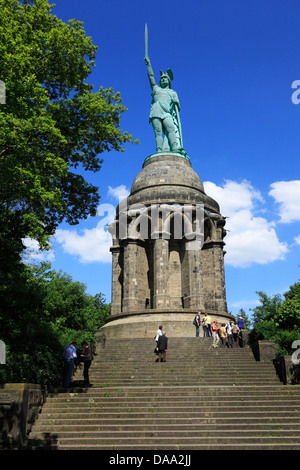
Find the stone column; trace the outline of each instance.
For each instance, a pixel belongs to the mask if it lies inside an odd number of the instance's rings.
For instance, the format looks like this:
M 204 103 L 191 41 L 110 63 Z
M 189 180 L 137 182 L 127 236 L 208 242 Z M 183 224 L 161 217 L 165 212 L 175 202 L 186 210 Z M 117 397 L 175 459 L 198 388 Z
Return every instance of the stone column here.
M 204 259 L 203 266 L 205 266 L 203 274 L 205 299 L 205 308 L 209 310 L 214 310 L 217 312 L 222 313 L 227 312 L 226 292 L 225 285 L 224 258 L 224 253 L 223 249 L 224 243 L 223 241 L 210 241 L 212 242 L 205 243 L 203 249 L 203 257 Z
M 214 254 L 215 252 L 215 262 L 217 274 L 216 279 L 216 300 L 218 307 L 218 312 L 227 312 L 226 290 L 225 279 L 224 257 L 225 253 L 223 248 L 225 244 L 224 242 L 219 242 L 215 247 Z
M 124 312 L 137 311 L 139 306 L 138 289 L 137 262 L 138 262 L 137 255 L 137 240 L 127 239 L 123 241 L 124 250 L 123 287 L 123 294 L 122 311 Z
M 111 315 L 115 315 L 122 312 L 122 296 L 123 274 L 123 252 L 120 246 L 118 244 L 117 246 L 113 246 L 109 249 L 112 253 L 112 286 L 111 309 Z
M 170 307 L 169 285 L 169 240 L 160 238 L 158 238 L 153 241 L 154 244 L 153 249 L 153 275 L 154 285 L 153 308 L 156 309 L 162 309 Z
M 202 274 L 202 259 L 201 250 L 198 246 L 199 242 L 196 240 L 185 240 L 185 249 L 182 270 L 182 274 L 184 277 L 185 292 L 184 299 L 184 307 L 196 310 L 203 311 L 204 309 L 203 275 Z

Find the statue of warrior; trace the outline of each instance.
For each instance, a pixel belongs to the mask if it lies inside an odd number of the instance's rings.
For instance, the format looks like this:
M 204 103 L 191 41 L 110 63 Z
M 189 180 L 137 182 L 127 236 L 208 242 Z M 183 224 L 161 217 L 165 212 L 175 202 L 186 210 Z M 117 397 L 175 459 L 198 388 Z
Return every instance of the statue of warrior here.
M 173 152 L 185 153 L 183 149 L 182 141 L 181 128 L 179 116 L 180 105 L 177 93 L 171 89 L 171 80 L 173 80 L 173 73 L 169 68 L 166 73 L 160 72 L 160 87 L 156 84 L 149 56 L 145 56 L 145 62 L 147 66 L 149 79 L 152 90 L 152 102 L 149 119 L 152 124 L 154 130 L 156 142 L 156 148 L 157 152 L 162 152 L 170 150 Z M 165 139 L 162 137 L 164 133 Z

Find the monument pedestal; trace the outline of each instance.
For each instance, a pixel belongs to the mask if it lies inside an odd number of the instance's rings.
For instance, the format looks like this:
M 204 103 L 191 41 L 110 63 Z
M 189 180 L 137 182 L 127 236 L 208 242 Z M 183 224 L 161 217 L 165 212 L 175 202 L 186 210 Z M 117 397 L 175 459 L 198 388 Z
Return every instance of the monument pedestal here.
M 106 339 L 131 338 L 154 338 L 154 337 L 159 326 L 162 325 L 168 337 L 191 337 L 195 336 L 195 327 L 193 324 L 194 315 L 198 312 L 194 311 L 181 309 L 176 311 L 165 310 L 155 311 L 155 310 L 139 312 L 135 312 L 129 315 L 118 315 L 114 318 L 110 318 L 108 322 L 98 331 L 105 335 Z M 222 323 L 226 323 L 234 318 L 228 314 L 217 314 L 208 311 L 207 313 L 211 316 L 212 321 L 217 320 L 219 327 Z M 199 336 L 203 336 L 202 329 Z
M 145 160 L 141 171 L 134 180 L 129 197 L 118 205 L 115 221 L 108 227 L 113 239 L 112 254 L 112 292 L 111 317 L 100 330 L 108 337 L 153 337 L 160 323 L 170 336 L 195 336 L 193 319 L 197 311 L 209 313 L 212 319 L 224 323 L 233 318 L 227 313 L 224 267 L 224 252 L 225 220 L 220 213 L 218 203 L 205 194 L 202 182 L 192 167 L 189 159 L 177 153 L 168 152 L 161 154 L 154 154 Z

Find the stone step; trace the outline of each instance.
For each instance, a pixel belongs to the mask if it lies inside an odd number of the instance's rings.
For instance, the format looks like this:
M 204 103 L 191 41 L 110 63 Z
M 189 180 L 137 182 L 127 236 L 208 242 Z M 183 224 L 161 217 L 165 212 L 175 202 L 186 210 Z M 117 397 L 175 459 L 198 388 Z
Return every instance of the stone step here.
M 154 399 L 161 402 L 176 400 L 188 402 L 206 400 L 213 400 L 217 397 L 220 402 L 234 401 L 244 401 L 273 400 L 277 401 L 282 400 L 288 401 L 299 400 L 300 396 L 300 390 L 290 391 L 281 390 L 279 386 L 273 387 L 272 390 L 268 387 L 259 391 L 254 390 L 258 387 L 228 387 L 221 390 L 209 386 L 205 387 L 187 387 L 183 388 L 179 387 L 162 389 L 161 387 L 123 387 L 122 389 L 108 388 L 91 388 L 87 390 L 81 389 L 77 392 L 55 394 L 51 394 L 47 399 L 45 406 L 49 403 L 56 402 L 66 402 L 70 403 L 80 401 L 91 401 L 100 400 L 109 403 L 127 401 L 148 401 Z
M 250 380 L 253 378 L 270 378 L 274 379 L 274 371 L 244 371 L 239 370 L 221 371 L 217 373 L 214 371 L 215 378 L 213 375 L 210 371 L 197 371 L 193 372 L 193 377 L 191 377 L 191 373 L 185 373 L 176 371 L 169 371 L 165 370 L 161 372 L 159 371 L 149 372 L 132 370 L 134 371 L 116 371 L 114 374 L 113 371 L 106 374 L 104 371 L 96 373 L 90 372 L 90 377 L 92 377 L 94 382 L 101 382 L 104 378 L 107 380 L 115 379 L 122 380 L 137 379 L 145 381 L 146 380 L 159 380 L 163 378 L 165 382 L 167 380 L 179 379 L 183 380 L 196 381 L 204 379 L 214 378 L 218 379 L 223 378 L 246 378 Z
M 195 365 L 207 362 L 218 364 L 232 364 L 238 361 L 242 364 L 246 364 L 249 363 L 249 360 L 255 362 L 251 356 L 252 355 L 241 357 L 237 354 L 236 355 L 232 352 L 230 355 L 214 354 L 216 355 L 210 354 L 204 355 L 204 353 L 200 359 L 201 353 L 197 352 L 191 360 L 188 354 L 183 354 L 178 357 L 177 355 L 173 354 L 167 352 L 166 356 L 167 362 L 175 363 L 182 366 L 185 364 L 189 364 L 191 367 Z M 126 362 L 138 364 L 142 365 L 152 363 L 156 360 L 157 356 L 154 351 L 148 354 L 144 354 L 139 360 L 136 355 L 124 354 L 123 359 L 122 366 Z M 112 363 L 118 364 L 118 356 L 114 355 L 106 354 L 104 357 L 104 355 L 100 358 L 95 359 L 93 364 L 97 365 L 114 364 Z
M 179 359 L 183 355 L 190 358 L 192 361 L 194 353 L 200 353 L 207 356 L 213 354 L 217 356 L 227 357 L 232 356 L 238 356 L 244 358 L 253 356 L 252 351 L 248 348 L 223 348 L 219 347 L 215 348 L 211 345 L 204 347 L 200 347 L 196 345 L 193 347 L 189 347 L 188 345 L 184 348 L 178 348 L 174 345 L 168 348 L 167 353 Z M 156 346 L 156 344 L 152 344 L 150 345 L 135 349 L 128 349 L 122 350 L 122 354 L 134 357 L 138 357 L 141 359 L 148 355 L 150 356 L 154 354 L 154 349 Z M 107 356 L 118 357 L 118 350 L 114 349 L 117 345 L 115 347 L 102 349 L 101 352 L 97 353 L 93 358 L 102 360 L 101 359 L 104 355 Z
M 133 362 L 128 361 L 122 366 L 118 367 L 116 363 L 114 362 L 102 364 L 92 365 L 90 369 L 90 373 L 115 373 L 119 371 L 139 371 L 149 373 L 161 372 L 162 370 L 165 372 L 171 372 L 176 371 L 184 373 L 196 373 L 214 370 L 216 374 L 223 371 L 232 371 L 237 370 L 253 372 L 266 371 L 271 371 L 273 374 L 275 370 L 273 364 L 263 363 L 260 364 L 250 363 L 248 368 L 246 363 L 236 364 L 232 363 L 216 364 L 207 362 L 206 367 L 198 365 L 196 362 L 185 367 L 185 363 L 179 364 L 175 361 L 167 361 L 165 362 L 153 360 L 153 361 L 146 362 L 138 366 Z M 83 370 L 83 366 L 79 366 L 76 370 L 78 371 Z
M 136 346 L 141 346 L 150 344 L 154 344 L 156 343 L 154 338 L 155 334 L 154 333 L 153 338 L 134 338 L 134 342 L 129 338 L 119 338 L 115 339 L 111 338 L 107 339 L 102 345 L 102 349 L 106 348 L 111 347 L 117 343 L 123 349 L 129 348 L 133 348 Z M 196 336 L 186 337 L 169 337 L 167 333 L 168 340 L 168 344 L 175 345 L 181 347 L 187 346 L 199 345 L 203 346 L 213 342 L 213 336 L 206 337 L 200 336 L 197 338 Z
M 210 396 L 218 396 L 222 394 L 226 396 L 233 396 L 242 394 L 259 396 L 260 395 L 268 396 L 268 394 L 276 396 L 276 394 L 286 396 L 300 396 L 300 387 L 295 386 L 293 390 L 282 388 L 282 383 L 277 380 L 275 385 L 267 385 L 263 384 L 257 385 L 248 384 L 235 386 L 234 384 L 228 385 L 219 385 L 214 387 L 210 385 L 195 384 L 189 385 L 161 385 L 157 383 L 153 385 L 128 385 L 120 388 L 97 386 L 92 385 L 89 389 L 81 386 L 67 388 L 58 388 L 49 393 L 48 398 L 62 396 L 72 397 L 76 396 L 83 397 L 89 395 L 98 394 L 107 396 L 126 396 L 131 395 L 135 391 L 142 396 L 155 393 L 159 396 L 169 396 L 170 393 L 173 396 L 181 395 L 186 396 L 193 396 L 197 395 Z
M 215 380 L 207 381 L 200 382 L 202 381 L 197 381 L 197 385 L 210 386 L 214 387 L 215 386 L 220 386 L 227 385 L 229 386 L 235 384 L 239 386 L 247 383 L 247 381 L 241 381 L 243 380 L 238 381 L 228 380 L 229 381 L 221 380 L 219 381 Z M 140 384 L 142 386 L 149 386 L 157 384 L 162 385 L 172 385 L 174 388 L 176 385 L 180 386 L 184 384 L 191 386 L 196 384 L 195 382 L 173 381 L 172 382 L 168 381 L 164 382 L 160 381 L 146 382 L 146 381 Z M 113 381 L 109 382 L 102 383 L 104 388 L 118 388 L 129 385 L 134 385 L 134 382 L 127 382 L 125 385 L 123 381 Z M 274 384 L 276 386 L 278 382 L 270 380 L 271 381 L 264 381 L 270 385 Z M 254 382 L 253 380 L 253 385 L 260 385 L 264 382 L 262 380 Z
M 157 415 L 152 415 L 148 418 L 131 417 L 129 418 L 110 419 L 109 417 L 100 418 L 91 417 L 87 423 L 85 414 L 82 418 L 77 416 L 70 418 L 64 417 L 60 417 L 56 419 L 49 419 L 39 418 L 31 434 L 31 437 L 37 430 L 51 427 L 51 432 L 53 432 L 54 421 L 56 426 L 80 426 L 84 427 L 88 425 L 105 426 L 105 430 L 111 427 L 131 428 L 132 429 L 138 427 L 144 429 L 150 427 L 157 427 Z M 234 416 L 219 416 L 217 417 L 203 416 L 200 421 L 198 417 L 182 417 L 174 416 L 168 417 L 168 421 L 163 424 L 164 428 L 172 428 L 175 426 L 195 426 L 206 427 L 215 425 L 216 427 L 235 426 L 241 427 L 246 426 L 256 426 L 258 423 L 257 415 L 251 414 L 250 416 L 242 415 L 238 417 Z M 275 415 L 264 416 L 263 421 L 259 421 L 260 426 L 270 427 L 277 426 L 291 427 L 300 425 L 299 412 L 292 415 L 287 415 L 283 414 L 274 416 Z
M 270 432 L 274 431 L 284 433 L 289 433 L 295 430 L 298 434 L 300 431 L 300 422 L 285 422 L 281 423 L 275 422 L 259 423 L 251 421 L 245 423 L 237 420 L 233 423 L 231 421 L 227 423 L 202 423 L 204 422 L 186 423 L 160 424 L 160 429 L 175 432 L 187 432 L 196 431 L 208 433 L 211 432 L 239 432 L 239 430 L 244 433 L 249 431 L 257 432 L 266 431 Z M 72 425 L 76 427 L 76 432 L 84 432 L 104 431 L 108 433 L 123 432 L 133 432 L 131 424 L 100 424 L 86 423 L 81 420 L 73 420 L 70 424 L 62 419 L 60 423 L 56 423 L 56 432 L 69 432 Z M 137 423 L 134 432 L 138 433 L 143 432 L 157 432 L 157 422 L 151 424 L 147 423 L 147 430 L 145 430 L 145 424 L 141 424 Z M 35 430 L 35 437 L 40 433 L 53 431 L 52 424 L 46 423 L 38 426 Z
M 125 380 L 123 379 L 100 380 L 99 382 L 95 382 L 94 385 L 105 388 L 111 387 L 114 388 L 125 386 L 134 385 L 146 386 L 157 385 L 164 385 L 169 386 L 184 385 L 188 386 L 199 385 L 203 384 L 203 386 L 208 385 L 214 386 L 235 385 L 237 386 L 251 383 L 252 385 L 271 384 L 275 385 L 279 382 L 277 378 L 269 378 L 271 379 L 264 378 L 258 379 L 253 378 L 250 382 L 248 377 L 240 378 L 235 377 L 221 378 L 215 378 L 213 377 L 205 379 L 191 379 L 190 381 L 184 380 L 168 379 L 164 380 L 161 376 L 160 379 L 146 379 L 144 380 L 138 379 L 135 381 L 132 379 Z
M 156 407 L 160 410 L 167 408 L 166 402 L 152 399 L 148 401 L 141 400 L 137 401 L 115 402 L 110 402 L 97 400 L 83 401 L 77 401 L 72 403 L 72 407 L 80 406 L 81 411 L 86 411 L 86 409 L 91 409 L 96 410 L 97 408 L 102 409 L 104 407 L 111 410 L 129 408 L 137 411 L 141 409 L 145 410 Z M 270 410 L 271 406 L 276 407 L 276 403 L 272 403 L 272 405 L 267 400 L 255 400 L 255 405 L 253 405 L 253 401 L 249 400 L 247 401 L 243 400 L 239 407 L 236 401 L 228 400 L 222 400 L 222 406 L 227 407 L 234 407 L 237 409 L 246 409 L 263 407 Z M 197 407 L 203 407 L 207 406 L 206 401 L 198 401 L 195 400 L 191 401 L 177 401 L 168 406 L 171 409 L 177 408 L 194 409 Z M 49 402 L 45 408 L 43 409 L 49 413 L 54 410 L 57 411 L 64 409 L 70 410 L 70 402 L 64 401 L 66 402 Z M 278 400 L 278 407 L 280 407 L 282 401 L 284 407 L 289 401 L 294 406 L 300 407 L 300 397 L 297 401 L 293 399 L 287 400 Z M 220 409 L 221 405 L 219 405 L 214 409 Z
M 263 429 L 243 430 L 239 429 L 231 430 L 227 429 L 209 430 L 176 430 L 168 429 L 167 437 L 164 436 L 158 437 L 160 433 L 157 428 L 150 431 L 135 430 L 119 431 L 110 431 L 106 430 L 102 431 L 82 429 L 80 430 L 65 430 L 55 429 L 56 437 L 61 441 L 72 439 L 78 439 L 79 443 L 84 432 L 84 439 L 88 439 L 102 443 L 111 441 L 110 443 L 116 442 L 115 439 L 120 439 L 123 441 L 135 440 L 137 442 L 150 438 L 156 440 L 158 444 L 167 439 L 169 442 L 172 437 L 177 440 L 181 439 L 200 440 L 205 443 L 214 438 L 225 440 L 235 438 L 242 439 L 246 438 L 261 439 L 268 439 L 274 442 L 278 438 L 283 440 L 293 438 L 300 445 L 300 430 L 292 430 L 286 429 L 275 430 Z M 43 432 L 35 434 L 35 438 L 39 439 L 43 438 Z M 50 426 L 48 431 L 51 431 Z
M 74 419 L 78 416 L 82 419 L 135 419 L 158 419 L 158 407 L 157 409 L 137 411 L 134 408 L 129 411 L 117 411 L 98 409 L 100 410 L 91 409 L 85 412 L 81 410 L 49 410 L 44 412 L 51 414 L 51 419 L 53 420 L 65 418 Z M 159 419 L 174 419 L 174 413 L 179 413 L 182 418 L 188 418 L 192 415 L 200 420 L 209 418 L 213 419 L 230 418 L 234 417 L 236 412 L 231 410 L 227 411 L 223 410 L 218 410 L 218 414 L 208 408 L 204 411 L 193 410 L 195 411 L 193 412 L 179 408 L 176 410 L 159 410 Z M 250 408 L 244 411 L 239 409 L 241 416 L 247 417 L 247 413 L 252 418 L 263 419 L 266 417 L 278 416 L 279 417 L 297 417 L 299 414 L 299 406 L 295 407 L 291 410 L 285 412 L 283 405 L 277 412 L 275 407 L 264 408 L 264 407 Z M 50 419 L 46 417 L 42 419 Z
M 210 450 L 214 451 L 219 450 L 236 450 L 251 451 L 266 450 L 270 451 L 277 450 L 283 451 L 284 450 L 300 450 L 300 445 L 294 442 L 293 437 L 287 441 L 284 441 L 276 439 L 276 442 L 264 442 L 261 440 L 244 441 L 237 443 L 237 439 L 235 437 L 232 441 L 228 441 L 224 443 L 220 442 L 211 442 L 205 443 L 186 442 L 175 443 L 169 442 L 162 444 L 153 443 L 151 439 L 150 442 L 121 443 L 105 444 L 100 443 L 94 444 L 89 441 L 86 445 L 82 440 L 80 443 L 73 442 L 68 442 L 68 444 L 61 442 L 57 444 L 55 439 L 52 447 L 56 448 L 58 446 L 60 450 L 79 450 L 83 451 L 104 450 L 113 451 L 117 454 L 120 450 L 129 451 L 140 451 L 145 454 L 148 451 L 170 451 L 172 450 L 181 451 L 185 450 L 187 455 L 189 451 L 200 450 Z M 44 449 L 51 449 L 51 447 L 49 446 Z
M 94 390 L 89 388 L 88 393 L 77 393 L 52 395 L 48 397 L 44 407 L 53 403 L 57 404 L 62 403 L 72 404 L 73 403 L 89 403 L 102 402 L 105 404 L 119 404 L 137 402 L 146 403 L 153 400 L 160 403 L 179 402 L 199 404 L 212 401 L 217 397 L 220 403 L 224 402 L 241 403 L 253 402 L 253 397 L 258 402 L 264 402 L 295 401 L 300 400 L 300 396 L 299 392 L 295 394 L 288 394 L 283 391 L 273 392 L 265 392 L 244 391 L 240 389 L 243 387 L 238 387 L 239 391 L 235 393 L 220 392 L 220 394 L 210 393 L 204 389 L 199 395 L 197 391 L 188 391 L 185 395 L 180 391 L 176 392 L 173 388 L 168 394 L 167 390 L 163 395 L 158 387 L 158 391 L 152 390 L 152 392 L 147 389 L 142 390 L 138 387 L 135 394 L 135 388 L 121 391 L 105 389 L 106 391 L 100 389 Z
M 219 342 L 215 348 L 212 341 L 208 340 L 207 342 L 201 343 L 199 342 L 194 344 L 190 343 L 184 344 L 174 344 L 174 342 L 168 342 L 168 351 L 175 355 L 186 354 L 190 354 L 190 352 L 195 352 L 199 351 L 204 354 L 213 351 L 219 354 L 227 355 L 230 354 L 238 354 L 242 356 L 252 355 L 251 349 L 247 347 L 242 348 L 234 346 L 233 347 L 221 346 Z M 109 354 L 118 355 L 118 348 L 122 348 L 122 353 L 127 354 L 140 355 L 141 352 L 145 354 L 152 353 L 158 344 L 154 341 L 137 345 L 136 344 L 127 347 L 123 347 L 117 343 L 101 348 L 101 351 L 96 352 L 94 357 L 100 357 L 104 354 Z
M 141 451 L 144 456 L 146 452 L 152 451 L 169 451 L 173 450 L 178 451 L 186 451 L 187 456 L 192 451 L 206 450 L 206 451 L 210 450 L 214 451 L 219 450 L 234 450 L 253 451 L 264 450 L 273 451 L 278 450 L 282 451 L 293 450 L 299 450 L 300 448 L 299 444 L 294 444 L 292 438 L 289 443 L 285 442 L 267 443 L 261 442 L 248 442 L 236 443 L 236 441 L 224 443 L 214 442 L 202 444 L 195 444 L 190 442 L 186 443 L 170 443 L 164 444 L 142 443 L 126 444 L 122 443 L 122 445 L 114 444 L 110 445 L 106 444 L 99 444 L 93 445 L 92 443 L 82 444 L 84 443 L 76 444 L 59 444 L 58 446 L 60 450 L 79 450 L 83 451 L 104 450 L 117 453 L 121 450 L 129 452 L 135 455 L 136 451 Z M 54 440 L 53 447 L 56 448 L 56 444 Z M 51 446 L 44 448 L 50 450 L 51 450 Z M 186 466 L 190 466 L 189 461 Z
M 213 377 L 218 378 L 222 376 L 227 377 L 241 376 L 253 377 L 262 376 L 260 377 L 266 376 L 277 377 L 276 372 L 274 368 L 255 369 L 229 368 L 225 368 L 222 370 L 217 370 L 209 368 L 205 369 L 183 370 L 167 366 L 164 362 L 156 365 L 155 369 L 150 367 L 142 369 L 134 368 L 121 369 L 101 370 L 90 369 L 89 376 L 101 379 L 104 377 L 110 378 L 111 377 L 128 378 L 132 377 L 150 378 L 165 377 L 172 378 L 173 376 L 180 377 L 189 377 L 191 381 L 195 377 L 199 378 L 204 377 Z M 76 374 L 76 378 L 83 374 L 83 369 L 77 369 Z
M 238 386 L 232 385 L 223 385 L 217 386 L 193 384 L 192 386 L 179 385 L 173 386 L 148 385 L 142 386 L 134 385 L 115 388 L 116 387 L 92 387 L 90 388 L 76 387 L 68 389 L 61 388 L 56 390 L 49 394 L 49 397 L 67 396 L 71 398 L 77 396 L 91 396 L 95 394 L 100 394 L 105 397 L 142 396 L 147 395 L 163 397 L 164 396 L 175 396 L 179 395 L 188 396 L 198 396 L 219 397 L 219 395 L 235 396 L 239 397 L 243 395 L 257 396 L 264 395 L 270 396 L 277 395 L 298 396 L 300 392 L 300 387 L 284 386 L 279 382 L 274 385 L 242 385 Z
M 169 349 L 166 354 L 167 358 L 180 363 L 187 362 L 188 364 L 201 363 L 205 359 L 213 361 L 216 359 L 229 362 L 233 360 L 241 362 L 246 362 L 250 359 L 254 362 L 256 362 L 252 352 L 242 353 L 235 349 L 228 350 L 216 349 L 211 348 L 211 349 L 203 351 L 198 350 L 198 349 L 192 352 L 189 350 L 182 352 L 175 351 Z M 139 358 L 135 352 L 130 353 L 122 352 L 123 359 L 134 361 L 140 364 L 150 361 L 158 356 L 157 355 L 152 348 L 143 353 L 139 352 Z M 94 363 L 104 363 L 107 361 L 117 360 L 119 363 L 118 355 L 116 352 L 112 353 L 106 352 L 94 357 Z M 125 360 L 120 363 L 123 364 Z
M 204 355 L 208 356 L 212 354 L 225 357 L 234 356 L 238 356 L 242 358 L 250 357 L 253 355 L 252 351 L 248 348 L 223 348 L 219 347 L 215 348 L 211 345 L 202 348 L 197 346 L 191 347 L 187 346 L 186 348 L 177 348 L 173 345 L 173 346 L 168 348 L 167 352 L 173 356 L 179 359 L 183 355 L 192 359 L 193 357 L 193 353 L 200 353 Z M 135 349 L 130 349 L 122 350 L 122 354 L 127 355 L 134 357 L 139 357 L 140 360 L 146 356 L 154 354 L 154 348 L 156 348 L 156 344 L 152 344 L 150 345 Z M 104 355 L 109 356 L 118 357 L 118 350 L 115 350 L 115 348 L 105 348 L 98 353 L 93 357 L 96 359 L 101 359 Z
M 140 445 L 153 447 L 166 445 L 168 449 L 173 445 L 181 449 L 181 445 L 192 446 L 198 446 L 202 447 L 214 444 L 217 438 L 218 444 L 229 445 L 236 444 L 237 439 L 240 444 L 256 446 L 259 444 L 270 445 L 282 443 L 284 445 L 293 446 L 294 449 L 300 449 L 300 436 L 252 436 L 238 437 L 238 435 L 230 436 L 225 436 L 221 438 L 215 436 L 211 437 L 194 436 L 168 437 L 161 435 L 158 430 L 153 437 L 120 437 L 112 438 L 83 436 L 64 438 L 58 436 L 58 442 L 59 446 L 62 450 L 67 446 L 75 446 L 79 449 L 91 445 L 104 449 L 108 446 L 118 449 L 123 449 L 125 445 L 135 446 Z
M 110 404 L 110 413 L 117 412 L 117 413 L 124 409 L 129 408 L 136 413 L 140 411 L 147 412 L 150 407 L 152 413 L 153 412 L 158 410 L 162 411 L 175 412 L 179 410 L 183 412 L 194 411 L 199 414 L 198 408 L 196 411 L 193 404 L 185 404 L 178 403 L 169 405 L 165 403 L 161 404 L 157 401 L 153 401 L 153 403 L 142 403 L 137 405 L 135 402 L 117 403 Z M 268 404 L 264 401 L 254 401 L 256 402 L 251 404 L 248 402 L 234 403 L 234 408 L 239 411 L 249 410 L 254 411 L 262 408 L 266 411 L 276 409 L 281 412 L 286 406 L 286 402 L 275 402 Z M 54 403 L 50 403 L 45 406 L 45 411 L 50 412 L 67 412 L 71 411 L 70 407 L 62 406 L 62 404 Z M 106 407 L 109 405 L 91 402 L 86 404 L 80 403 L 80 411 L 85 412 L 86 408 L 93 411 L 102 411 L 104 406 Z M 220 411 L 228 409 L 228 404 L 222 404 L 214 404 L 214 410 Z M 292 411 L 299 409 L 300 404 L 296 403 L 293 400 L 292 405 Z M 202 405 L 205 411 L 212 404 L 207 404 L 204 406 L 202 401 L 198 406 Z M 72 413 L 76 405 L 76 402 L 72 409 Z

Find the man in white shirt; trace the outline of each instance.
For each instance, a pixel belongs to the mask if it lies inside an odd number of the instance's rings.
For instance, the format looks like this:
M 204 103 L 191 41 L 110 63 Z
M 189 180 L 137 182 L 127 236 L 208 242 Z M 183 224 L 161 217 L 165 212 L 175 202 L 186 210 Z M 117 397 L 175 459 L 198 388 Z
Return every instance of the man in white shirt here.
M 63 385 L 65 388 L 69 388 L 70 386 L 73 373 L 74 365 L 74 359 L 77 358 L 76 347 L 77 344 L 74 340 L 69 346 L 65 348 L 64 353 L 64 381 Z
M 227 333 L 228 343 L 228 347 L 233 347 L 234 342 L 232 330 L 233 326 L 233 322 L 231 320 L 225 327 Z

